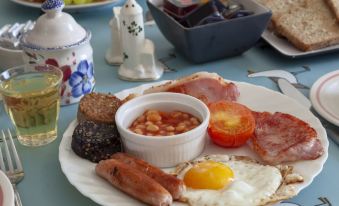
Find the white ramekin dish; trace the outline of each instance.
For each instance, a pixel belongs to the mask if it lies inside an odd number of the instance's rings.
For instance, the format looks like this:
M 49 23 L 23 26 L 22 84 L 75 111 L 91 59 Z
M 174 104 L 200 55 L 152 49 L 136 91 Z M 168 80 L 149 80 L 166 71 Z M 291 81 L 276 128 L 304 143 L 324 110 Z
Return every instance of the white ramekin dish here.
M 9 179 L 7 177 L 0 169 L 0 187 L 2 191 L 3 200 L 2 204 L 4 205 L 2 206 L 14 206 L 14 194 L 12 186 Z
M 164 93 L 159 93 L 147 94 L 133 99 L 122 105 L 117 112 L 115 118 L 118 130 L 121 136 L 125 152 L 129 153 L 143 159 L 148 162 L 158 167 L 172 167 L 182 162 L 191 160 L 199 155 L 203 151 L 206 140 L 206 132 L 209 122 L 210 113 L 208 107 L 201 101 L 196 98 L 187 95 L 176 93 L 162 92 Z M 171 136 L 155 137 L 137 134 L 129 130 L 128 128 L 136 118 L 142 115 L 147 109 L 155 109 L 168 112 L 176 110 L 189 113 L 198 118 L 202 122 L 199 126 L 191 130 L 181 134 Z

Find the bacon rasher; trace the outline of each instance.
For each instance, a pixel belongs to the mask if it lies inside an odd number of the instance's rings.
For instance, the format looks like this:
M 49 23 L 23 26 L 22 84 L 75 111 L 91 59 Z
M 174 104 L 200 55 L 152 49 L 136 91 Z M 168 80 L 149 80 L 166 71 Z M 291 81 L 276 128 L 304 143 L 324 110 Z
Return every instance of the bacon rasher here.
M 207 104 L 221 100 L 236 101 L 240 94 L 236 85 L 230 82 L 226 82 L 222 77 L 215 73 L 199 72 L 179 79 L 170 81 L 165 84 L 158 86 L 151 87 L 150 89 L 145 90 L 144 94 L 160 92 L 170 92 L 181 93 L 196 97 L 201 100 L 206 104 Z
M 256 122 L 256 126 L 253 138 L 251 139 L 250 144 L 253 150 L 261 157 L 263 161 L 272 165 L 276 165 L 285 162 L 292 162 L 300 160 L 312 160 L 317 158 L 322 155 L 324 151 L 320 141 L 317 137 L 316 131 L 307 123 L 291 115 L 278 112 L 272 114 L 268 112 L 253 112 Z

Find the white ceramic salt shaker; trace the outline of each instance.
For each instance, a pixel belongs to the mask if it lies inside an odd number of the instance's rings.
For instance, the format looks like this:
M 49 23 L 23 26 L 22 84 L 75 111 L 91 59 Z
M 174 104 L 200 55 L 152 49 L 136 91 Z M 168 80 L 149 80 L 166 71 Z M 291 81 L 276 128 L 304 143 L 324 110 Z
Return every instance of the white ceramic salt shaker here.
M 120 17 L 120 13 L 121 7 L 113 7 L 113 13 L 114 15 L 110 21 L 109 24 L 111 28 L 111 45 L 108 49 L 106 53 L 105 58 L 107 62 L 108 63 L 112 65 L 121 65 L 123 61 L 122 45 L 121 40 L 120 23 L 119 19 Z
M 120 26 L 122 43 L 123 59 L 123 63 L 120 67 L 118 71 L 119 77 L 126 80 L 135 81 L 141 81 L 154 80 L 158 79 L 162 76 L 164 69 L 160 63 L 156 60 L 155 55 L 155 48 L 153 42 L 148 39 L 145 39 L 144 25 L 143 18 L 143 11 L 140 5 L 134 0 L 128 0 L 123 6 L 120 11 Z
M 24 52 L 24 63 L 32 67 L 39 67 L 39 65 L 51 64 L 58 67 L 62 70 L 64 75 L 61 90 L 61 104 L 66 105 L 78 102 L 82 96 L 92 91 L 95 86 L 93 60 L 93 51 L 91 45 L 90 45 L 91 33 L 79 25 L 72 16 L 62 11 L 64 4 L 62 0 L 46 0 L 41 7 L 45 14 L 39 17 L 33 29 L 23 35 L 21 42 Z

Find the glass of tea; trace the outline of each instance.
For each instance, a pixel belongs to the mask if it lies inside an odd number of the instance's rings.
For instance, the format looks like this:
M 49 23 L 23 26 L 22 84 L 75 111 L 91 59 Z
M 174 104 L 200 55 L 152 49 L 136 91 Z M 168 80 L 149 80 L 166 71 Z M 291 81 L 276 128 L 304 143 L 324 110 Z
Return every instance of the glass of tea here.
M 63 76 L 62 71 L 57 67 L 49 65 L 32 67 L 25 66 L 21 66 L 9 69 L 0 74 L 0 92 L 3 98 L 5 109 L 16 129 L 19 142 L 24 145 L 29 146 L 38 146 L 45 145 L 56 139 L 57 135 L 57 127 L 60 105 L 60 88 Z

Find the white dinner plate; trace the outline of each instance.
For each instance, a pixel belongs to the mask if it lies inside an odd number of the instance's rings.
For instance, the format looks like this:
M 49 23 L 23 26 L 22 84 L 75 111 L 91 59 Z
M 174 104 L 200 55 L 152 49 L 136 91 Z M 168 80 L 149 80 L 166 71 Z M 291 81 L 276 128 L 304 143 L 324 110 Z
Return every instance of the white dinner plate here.
M 339 45 L 336 45 L 320 49 L 309 51 L 302 51 L 298 49 L 294 46 L 286 39 L 278 36 L 273 32 L 266 29 L 262 34 L 262 38 L 266 41 L 274 48 L 283 55 L 294 58 L 297 57 L 302 57 L 315 55 L 332 52 L 337 51 L 339 51 Z
M 64 10 L 71 11 L 78 11 L 92 9 L 107 6 L 118 2 L 121 0 L 102 0 L 104 1 L 100 1 L 91 3 L 75 5 L 65 5 Z M 10 0 L 13 2 L 22 5 L 35 8 L 41 8 L 41 3 L 33 2 L 31 2 L 27 0 Z
M 310 98 L 313 106 L 316 111 L 325 119 L 339 127 L 339 70 L 337 70 L 326 74 L 319 78 L 312 86 L 310 92 Z
M 317 132 L 320 140 L 324 148 L 324 154 L 316 160 L 300 161 L 292 164 L 297 172 L 303 176 L 305 181 L 296 188 L 298 192 L 309 185 L 313 180 L 321 171 L 328 156 L 328 148 L 329 144 L 325 130 L 318 119 L 306 108 L 301 105 L 294 100 L 277 92 L 268 89 L 263 87 L 241 82 L 235 82 L 240 90 L 240 96 L 238 102 L 246 105 L 253 110 L 258 111 L 267 111 L 272 112 L 279 111 L 292 114 L 309 123 Z M 105 206 L 130 206 L 141 205 L 143 204 L 116 189 L 103 179 L 95 174 L 95 164 L 85 159 L 81 158 L 74 153 L 71 148 L 71 144 L 72 134 L 77 123 L 76 121 L 73 121 L 64 133 L 59 149 L 59 159 L 61 166 L 63 172 L 71 184 L 75 186 L 82 194 L 90 198 L 94 201 Z M 246 145 L 236 149 L 226 149 L 215 145 L 210 142 L 206 145 L 203 154 L 223 154 L 246 155 L 258 160 L 258 156 Z M 135 88 L 124 90 L 116 94 L 117 97 L 122 98 L 126 97 L 129 93 L 141 93 L 150 86 L 164 82 L 145 84 Z M 173 205 L 180 205 L 178 203 Z

